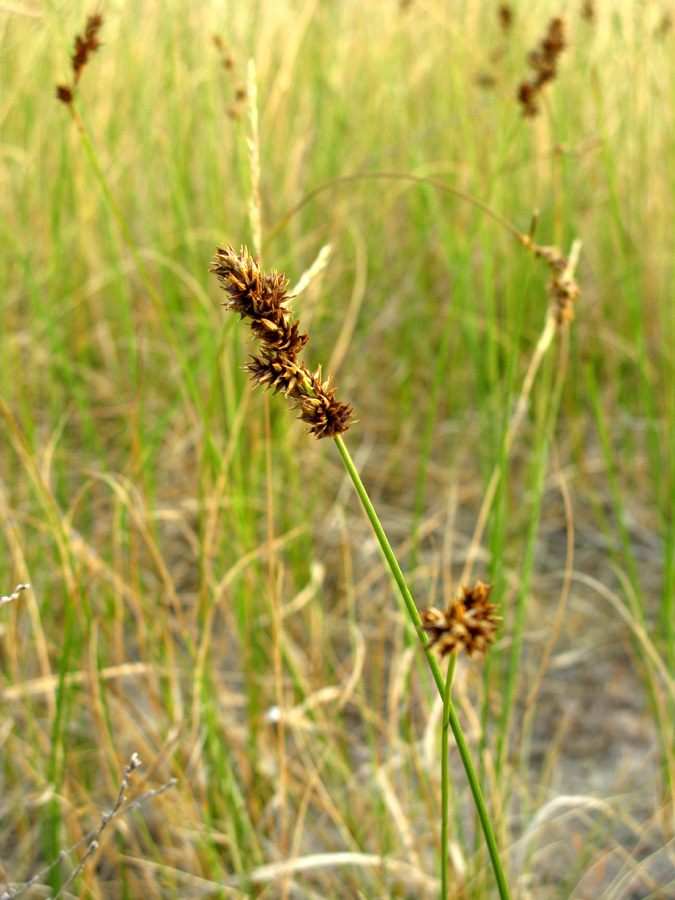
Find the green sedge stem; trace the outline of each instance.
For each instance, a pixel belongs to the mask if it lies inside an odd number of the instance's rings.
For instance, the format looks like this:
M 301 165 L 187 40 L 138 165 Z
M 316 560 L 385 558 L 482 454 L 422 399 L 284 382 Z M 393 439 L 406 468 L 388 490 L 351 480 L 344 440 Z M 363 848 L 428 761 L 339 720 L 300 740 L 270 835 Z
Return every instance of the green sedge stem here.
M 441 697 L 445 699 L 446 685 L 437 661 L 428 648 L 428 637 L 422 629 L 421 618 L 392 549 L 369 497 L 345 445 L 340 435 L 336 435 L 334 439 L 366 513 L 370 521 L 392 574 L 398 586 L 410 618 L 425 649 L 431 672 Z M 473 797 L 490 857 L 501 900 L 509 900 L 509 893 L 493 830 L 488 815 L 484 799 L 465 739 L 452 700 L 447 697 L 447 719 L 453 734 Z
M 451 690 L 457 657 L 457 653 L 451 653 L 445 683 L 443 702 L 442 736 L 441 749 L 441 801 L 442 805 L 441 836 L 441 900 L 447 900 L 448 894 L 448 849 L 449 799 L 449 707 L 451 703 Z

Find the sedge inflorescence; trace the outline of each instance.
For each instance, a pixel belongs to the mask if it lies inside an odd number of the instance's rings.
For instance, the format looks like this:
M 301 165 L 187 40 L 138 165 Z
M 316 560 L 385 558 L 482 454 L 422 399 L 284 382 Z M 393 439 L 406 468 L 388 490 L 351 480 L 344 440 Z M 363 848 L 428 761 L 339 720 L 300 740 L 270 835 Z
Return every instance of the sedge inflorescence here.
M 523 108 L 523 116 L 530 118 L 535 117 L 539 112 L 538 98 L 544 86 L 556 78 L 558 58 L 566 46 L 563 20 L 558 17 L 551 20 L 546 34 L 539 44 L 538 48 L 530 52 L 527 62 L 534 74 L 531 78 L 522 82 L 518 89 L 518 99 Z
M 551 301 L 551 313 L 557 324 L 562 325 L 568 324 L 575 319 L 574 305 L 581 295 L 580 288 L 574 276 L 574 271 L 577 263 L 580 246 L 580 242 L 575 242 L 568 258 L 564 255 L 557 246 L 537 245 L 528 235 L 524 235 L 519 238 L 521 243 L 533 252 L 536 257 L 544 260 L 551 270 L 551 277 L 547 285 L 546 290 Z
M 488 601 L 493 585 L 487 585 L 480 581 L 471 587 L 462 586 L 457 594 L 451 598 L 445 610 L 432 607 L 425 609 L 421 616 L 423 629 L 429 637 L 429 644 L 441 657 L 464 650 L 469 658 L 475 653 L 486 653 L 489 644 L 495 642 L 498 625 L 500 618 L 497 614 L 498 606 Z
M 71 61 L 73 76 L 72 84 L 58 84 L 56 88 L 56 95 L 58 100 L 67 105 L 71 105 L 82 73 L 89 61 L 90 56 L 100 48 L 101 44 L 99 34 L 104 22 L 103 16 L 99 13 L 88 16 L 84 32 L 76 36 Z
M 307 431 L 319 439 L 339 435 L 349 428 L 352 415 L 352 407 L 335 399 L 335 389 L 330 389 L 330 377 L 323 381 L 320 366 L 313 374 L 298 359 L 298 355 L 308 341 L 308 335 L 300 331 L 299 324 L 285 304 L 290 298 L 286 292 L 289 283 L 284 274 L 274 270 L 266 274 L 244 246 L 238 255 L 229 244 L 226 248 L 217 248 L 209 271 L 216 275 L 229 298 L 223 305 L 226 309 L 240 314 L 241 319 L 248 319 L 252 335 L 261 342 L 261 354 L 252 356 L 251 361 L 244 366 L 254 384 L 284 395 L 294 401 L 294 408 L 300 410 L 299 418 L 309 426 Z

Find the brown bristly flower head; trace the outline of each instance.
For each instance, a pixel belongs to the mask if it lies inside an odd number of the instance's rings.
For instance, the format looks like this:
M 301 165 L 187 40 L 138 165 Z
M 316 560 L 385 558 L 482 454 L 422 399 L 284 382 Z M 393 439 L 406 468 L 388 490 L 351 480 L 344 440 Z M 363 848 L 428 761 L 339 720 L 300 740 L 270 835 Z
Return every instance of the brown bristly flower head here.
M 595 18 L 595 4 L 594 0 L 584 0 L 581 10 L 580 14 L 582 19 L 590 24 L 594 22 Z
M 475 653 L 486 653 L 489 644 L 495 642 L 498 623 L 501 619 L 497 614 L 498 606 L 488 601 L 493 587 L 480 581 L 472 587 L 461 586 L 456 596 L 451 599 L 444 611 L 431 607 L 424 610 L 421 616 L 423 630 L 429 635 L 429 644 L 441 657 L 464 650 L 469 658 Z
M 253 337 L 260 341 L 262 353 L 244 366 L 254 383 L 266 389 L 273 388 L 275 394 L 280 392 L 294 401 L 294 408 L 302 411 L 299 418 L 309 426 L 308 431 L 318 438 L 333 437 L 347 430 L 351 421 L 352 407 L 335 400 L 335 389 L 329 389 L 330 378 L 322 382 L 321 367 L 313 374 L 296 359 L 308 340 L 308 334 L 300 332 L 299 324 L 284 304 L 291 298 L 285 293 L 289 283 L 284 273 L 262 271 L 257 260 L 251 257 L 246 247 L 242 247 L 238 255 L 230 245 L 217 249 L 209 271 L 215 274 L 229 299 L 223 305 L 226 309 L 238 313 L 241 319 L 248 319 Z
M 507 4 L 501 4 L 498 8 L 498 19 L 503 32 L 507 33 L 510 29 L 513 23 L 513 14 L 511 6 Z
M 71 104 L 73 99 L 73 91 L 71 87 L 67 85 L 61 84 L 56 85 L 56 96 L 59 101 L 67 105 Z
M 295 408 L 303 410 L 299 418 L 310 426 L 308 430 L 318 439 L 326 437 L 332 437 L 345 431 L 349 428 L 352 411 L 351 405 L 339 403 L 335 397 L 336 389 L 329 389 L 330 381 L 330 375 L 323 383 L 320 365 L 316 372 L 310 375 L 311 394 L 296 398 Z
M 564 34 L 564 24 L 562 18 L 556 17 L 549 24 L 547 32 L 537 48 L 528 55 L 528 64 L 534 71 L 534 76 L 528 80 L 522 82 L 518 89 L 517 96 L 523 107 L 523 115 L 530 118 L 536 116 L 539 112 L 538 97 L 544 85 L 556 77 L 558 57 L 566 46 Z
M 90 55 L 98 50 L 101 45 L 99 36 L 99 32 L 103 24 L 103 17 L 99 12 L 88 17 L 84 33 L 76 36 L 74 53 L 71 58 L 75 81 L 78 82 L 82 71 L 87 65 Z
M 76 36 L 71 61 L 73 72 L 73 81 L 71 85 L 59 84 L 56 88 L 56 96 L 59 101 L 71 107 L 71 113 L 73 110 L 72 105 L 75 91 L 82 73 L 88 63 L 90 55 L 97 51 L 101 45 L 99 33 L 104 21 L 103 17 L 99 12 L 88 16 L 84 32 Z

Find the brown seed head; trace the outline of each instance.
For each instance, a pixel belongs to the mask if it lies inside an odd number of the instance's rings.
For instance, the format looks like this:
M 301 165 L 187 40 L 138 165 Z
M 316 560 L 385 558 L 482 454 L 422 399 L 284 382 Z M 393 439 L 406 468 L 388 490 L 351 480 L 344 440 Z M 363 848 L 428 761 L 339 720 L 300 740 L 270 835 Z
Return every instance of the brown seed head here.
M 546 34 L 537 48 L 529 53 L 527 60 L 529 65 L 534 71 L 534 76 L 520 85 L 518 91 L 518 99 L 523 107 L 523 115 L 527 117 L 534 117 L 539 113 L 538 97 L 544 85 L 556 77 L 558 57 L 566 45 L 564 34 L 564 23 L 561 17 L 557 17 L 550 21 Z
M 504 33 L 509 31 L 513 22 L 513 15 L 511 7 L 507 4 L 501 4 L 498 9 L 498 16 L 500 25 Z
M 479 581 L 472 587 L 462 586 L 456 596 L 451 599 L 446 609 L 442 611 L 434 607 L 426 609 L 422 614 L 422 627 L 429 636 L 430 645 L 442 656 L 464 649 L 470 658 L 476 652 L 486 654 L 489 643 L 494 643 L 500 618 L 497 614 L 498 605 L 488 602 L 493 585 L 487 585 Z
M 82 71 L 88 62 L 90 55 L 98 50 L 101 45 L 100 39 L 98 35 L 104 21 L 102 15 L 97 13 L 89 16 L 86 25 L 84 35 L 77 35 L 75 39 L 75 48 L 71 59 L 76 84 L 78 81 Z
M 264 275 L 261 271 L 257 260 L 251 257 L 246 247 L 242 247 L 238 255 L 229 244 L 226 248 L 218 248 L 209 271 L 217 275 L 223 289 L 230 297 L 229 301 L 223 304 L 228 310 L 240 313 L 242 318 L 265 319 L 277 323 L 281 320 L 280 308 L 282 303 L 289 299 L 285 292 L 288 283 L 283 274 Z M 286 310 L 281 311 L 287 314 Z
M 71 61 L 74 76 L 72 85 L 58 84 L 56 90 L 57 100 L 67 105 L 72 104 L 74 93 L 82 73 L 88 62 L 90 55 L 98 50 L 101 45 L 99 33 L 104 21 L 102 14 L 96 13 L 88 17 L 84 33 L 76 36 Z M 71 112 L 74 111 L 71 105 Z
M 251 356 L 251 362 L 244 365 L 244 369 L 249 372 L 255 385 L 259 385 L 266 389 L 274 387 L 274 394 L 281 392 L 286 396 L 292 395 L 308 380 L 309 374 L 303 366 L 298 366 L 295 361 L 282 353 L 264 353 L 261 357 Z
M 552 302 L 552 313 L 558 325 L 567 324 L 575 319 L 574 305 L 581 295 L 581 291 L 570 267 L 569 259 L 555 246 L 540 246 L 532 243 L 532 249 L 536 256 L 545 260 L 552 272 L 552 276 L 547 285 L 547 293 Z
M 523 116 L 533 118 L 539 113 L 539 107 L 536 101 L 537 91 L 529 81 L 524 81 L 519 87 L 517 96 L 519 101 L 523 107 Z
M 227 309 L 239 313 L 242 319 L 249 318 L 252 335 L 261 342 L 262 355 L 251 357 L 251 361 L 244 366 L 254 384 L 279 392 L 295 401 L 294 408 L 301 410 L 300 419 L 309 425 L 308 431 L 317 438 L 332 437 L 347 430 L 351 422 L 352 406 L 336 401 L 334 389 L 329 389 L 330 378 L 322 383 L 320 367 L 314 375 L 297 362 L 297 357 L 308 341 L 308 334 L 300 332 L 299 323 L 294 321 L 292 313 L 283 304 L 290 299 L 286 293 L 288 282 L 284 274 L 275 271 L 265 274 L 244 246 L 237 255 L 229 244 L 226 248 L 218 248 L 209 271 L 216 274 L 229 299 L 224 305 Z
M 534 253 L 536 257 L 544 260 L 551 270 L 551 277 L 546 287 L 547 294 L 552 301 L 551 308 L 551 313 L 558 325 L 570 323 L 575 318 L 574 305 L 581 295 L 581 290 L 574 275 L 581 247 L 581 242 L 577 240 L 573 242 L 569 257 L 564 256 L 558 247 L 551 245 L 539 245 L 533 242 L 531 235 L 521 235 L 519 239 L 521 243 Z
M 330 378 L 323 382 L 321 380 L 321 366 L 316 372 L 310 375 L 310 387 L 311 393 L 307 392 L 301 396 L 293 395 L 296 400 L 295 409 L 301 409 L 300 419 L 309 425 L 308 432 L 313 434 L 318 439 L 326 437 L 332 437 L 345 431 L 349 428 L 353 411 L 351 405 L 338 402 L 335 397 L 336 389 L 329 389 Z
M 308 335 L 305 333 L 299 334 L 299 323 L 292 320 L 290 314 L 279 317 L 279 321 L 275 322 L 271 319 L 257 319 L 251 322 L 251 329 L 255 337 L 261 341 L 263 350 L 278 353 L 282 352 L 289 358 L 295 359 L 308 340 Z
M 594 0 L 584 0 L 581 11 L 580 15 L 583 20 L 589 23 L 593 23 L 595 19 L 595 5 Z
M 69 86 L 61 84 L 56 85 L 56 96 L 58 100 L 67 105 L 71 105 L 73 98 L 73 91 Z

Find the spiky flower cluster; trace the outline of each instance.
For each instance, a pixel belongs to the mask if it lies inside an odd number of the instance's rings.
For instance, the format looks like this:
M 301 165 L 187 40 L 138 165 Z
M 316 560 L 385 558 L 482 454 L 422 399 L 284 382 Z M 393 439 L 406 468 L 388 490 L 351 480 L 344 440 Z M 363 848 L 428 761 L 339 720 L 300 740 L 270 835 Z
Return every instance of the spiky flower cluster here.
M 521 83 L 518 90 L 518 99 L 523 107 L 523 116 L 528 117 L 535 117 L 540 111 L 537 100 L 545 84 L 556 78 L 558 57 L 566 46 L 564 35 L 564 24 L 562 18 L 554 18 L 550 23 L 546 34 L 540 43 L 538 48 L 530 52 L 527 62 L 534 74 L 530 79 Z
M 249 319 L 252 334 L 260 341 L 262 354 L 251 358 L 244 368 L 249 372 L 254 383 L 283 394 L 294 401 L 294 408 L 301 410 L 299 418 L 309 426 L 308 431 L 318 438 L 333 437 L 346 431 L 350 425 L 352 406 L 336 401 L 334 389 L 329 389 L 330 378 L 322 381 L 321 366 L 313 374 L 296 358 L 308 341 L 308 334 L 300 332 L 298 323 L 284 304 L 291 298 L 287 295 L 288 279 L 274 270 L 267 274 L 262 271 L 257 260 L 251 257 L 246 247 L 242 247 L 238 255 L 230 245 L 224 248 L 218 248 L 209 271 L 216 275 L 229 298 L 223 305 L 226 309 L 240 314 L 241 319 Z
M 489 643 L 494 643 L 500 617 L 496 615 L 498 605 L 488 602 L 493 585 L 487 585 L 479 581 L 472 587 L 462 586 L 456 596 L 451 599 L 444 611 L 431 607 L 424 610 L 422 614 L 422 628 L 429 634 L 430 644 L 442 657 L 457 652 L 463 648 L 470 658 L 474 652 L 486 654 Z
M 56 98 L 67 105 L 72 104 L 75 91 L 81 75 L 89 60 L 90 55 L 98 50 L 101 45 L 99 33 L 104 21 L 103 16 L 99 13 L 88 16 L 84 33 L 76 35 L 71 61 L 73 72 L 73 81 L 72 85 L 58 84 L 56 88 Z

